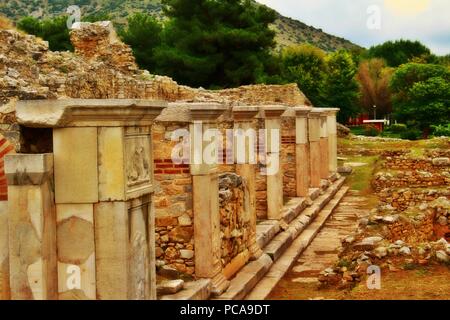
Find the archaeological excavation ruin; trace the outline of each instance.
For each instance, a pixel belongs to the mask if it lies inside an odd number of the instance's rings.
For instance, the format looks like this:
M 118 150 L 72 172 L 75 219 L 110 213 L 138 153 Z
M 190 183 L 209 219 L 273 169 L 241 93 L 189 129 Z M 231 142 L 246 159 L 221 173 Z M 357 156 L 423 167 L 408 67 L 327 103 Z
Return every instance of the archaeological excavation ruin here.
M 118 40 L 110 23 L 81 24 L 70 33 L 76 53 L 49 52 L 46 43 L 34 37 L 9 30 L 0 30 L 0 118 L 0 161 L 2 168 L 0 193 L 0 299 L 27 300 L 71 300 L 222 299 L 265 298 L 315 236 L 324 222 L 346 193 L 345 179 L 337 173 L 337 109 L 315 108 L 295 85 L 277 86 L 258 85 L 215 91 L 180 86 L 169 78 L 154 76 L 137 68 L 130 49 Z M 204 153 L 208 149 L 217 163 L 196 162 Z M 212 144 L 215 135 L 204 141 L 209 131 L 228 139 Z M 191 142 L 186 149 L 180 148 L 180 131 Z M 174 161 L 176 152 L 182 152 L 189 161 Z M 243 146 L 244 154 L 237 152 L 237 145 Z

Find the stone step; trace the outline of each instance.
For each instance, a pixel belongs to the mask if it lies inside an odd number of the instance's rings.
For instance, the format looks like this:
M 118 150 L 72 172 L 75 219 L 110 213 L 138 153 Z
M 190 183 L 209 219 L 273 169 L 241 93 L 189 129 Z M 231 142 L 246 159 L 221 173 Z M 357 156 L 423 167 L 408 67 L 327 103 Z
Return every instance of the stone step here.
M 342 187 L 343 181 L 338 181 L 337 185 L 333 185 L 331 188 L 338 186 L 340 187 L 330 192 L 334 196 L 323 208 L 319 213 L 316 219 L 302 232 L 298 238 L 294 240 L 292 244 L 281 257 L 280 259 L 273 264 L 269 271 L 264 277 L 245 298 L 247 300 L 264 300 L 296 261 L 303 251 L 305 250 L 315 237 L 349 189 L 347 186 L 339 190 Z
M 212 283 L 210 279 L 201 279 L 201 280 L 190 282 L 185 283 L 183 290 L 175 294 L 162 296 L 159 300 L 207 300 L 211 297 Z
M 281 225 L 278 225 L 279 233 L 272 238 L 263 249 L 264 253 L 263 257 L 269 257 L 271 262 L 268 268 L 266 264 L 259 263 L 252 267 L 252 263 L 249 264 L 240 271 L 235 278 L 231 280 L 230 288 L 222 295 L 216 298 L 222 300 L 233 300 L 245 298 L 253 289 L 256 286 L 267 278 L 269 269 L 271 270 L 272 274 L 277 271 L 276 269 L 280 268 L 280 276 L 285 274 L 284 268 L 290 269 L 291 261 L 288 267 L 282 263 L 277 263 L 277 267 L 273 269 L 273 262 L 280 261 L 280 257 L 284 257 L 293 245 L 293 241 L 301 234 L 307 230 L 307 226 L 318 216 L 320 212 L 333 198 L 342 187 L 346 178 L 340 178 L 328 188 L 328 190 L 318 197 L 316 199 L 311 206 L 303 210 L 291 223 L 285 231 L 282 231 Z M 274 230 L 276 224 L 272 221 L 265 221 L 258 224 L 260 230 Z M 251 274 L 246 274 L 251 267 L 253 273 L 258 273 L 256 277 Z M 266 231 L 265 239 L 269 238 L 268 231 Z M 292 260 L 296 260 L 293 255 Z M 256 272 L 253 268 L 258 268 Z
M 263 254 L 259 259 L 248 264 L 239 272 L 235 278 L 231 280 L 230 286 L 226 292 L 217 298 L 212 300 L 242 300 L 255 285 L 261 280 L 271 267 L 273 263 L 272 259 L 266 254 Z

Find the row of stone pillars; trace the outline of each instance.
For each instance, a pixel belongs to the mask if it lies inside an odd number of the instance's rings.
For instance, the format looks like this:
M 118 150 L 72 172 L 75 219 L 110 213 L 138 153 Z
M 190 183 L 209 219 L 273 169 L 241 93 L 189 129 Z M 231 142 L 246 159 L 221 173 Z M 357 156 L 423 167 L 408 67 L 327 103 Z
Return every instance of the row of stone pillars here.
M 8 181 L 9 207 L 9 282 L 11 299 L 156 299 L 155 250 L 155 215 L 153 207 L 154 184 L 151 127 L 157 117 L 168 104 L 161 102 L 134 100 L 62 100 L 20 102 L 17 107 L 17 117 L 21 125 L 33 128 L 50 128 L 53 137 L 51 154 L 20 154 L 7 156 L 4 166 Z M 212 279 L 213 294 L 220 295 L 227 287 L 230 281 L 224 276 L 221 262 L 221 248 L 217 166 L 212 164 L 190 164 L 193 180 L 193 199 L 196 277 Z M 307 197 L 310 187 L 316 188 L 336 170 L 336 109 L 315 109 L 299 106 L 295 109 L 296 125 L 296 166 L 297 197 Z M 203 135 L 207 129 L 217 128 L 220 116 L 230 108 L 221 105 L 191 104 L 190 109 L 191 124 L 190 129 L 191 141 L 201 141 L 191 145 L 191 159 L 200 156 L 204 146 Z M 284 106 L 232 107 L 234 129 L 254 129 L 255 117 L 263 118 L 265 130 L 281 130 L 281 115 L 288 109 Z M 236 172 L 244 178 L 249 191 L 247 212 L 251 228 L 247 246 L 252 259 L 257 259 L 262 253 L 256 242 L 256 199 L 255 180 L 257 165 L 250 162 L 250 153 L 246 152 L 245 161 L 236 161 Z M 280 158 L 281 139 L 278 146 L 266 143 L 265 157 L 267 161 L 280 163 L 278 172 L 267 177 L 267 219 L 280 219 L 283 205 L 283 176 Z M 195 123 L 202 123 L 203 132 L 196 132 Z M 246 144 L 250 146 L 251 140 L 247 139 Z

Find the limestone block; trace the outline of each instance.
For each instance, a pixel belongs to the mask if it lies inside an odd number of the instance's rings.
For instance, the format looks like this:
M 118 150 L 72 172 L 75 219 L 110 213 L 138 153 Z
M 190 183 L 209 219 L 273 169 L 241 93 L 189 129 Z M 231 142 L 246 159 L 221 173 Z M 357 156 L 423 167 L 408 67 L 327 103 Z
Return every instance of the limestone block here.
M 320 169 L 320 175 L 322 179 L 326 179 L 328 178 L 330 174 L 330 169 L 329 171 L 330 166 L 329 155 L 329 144 L 327 136 L 326 138 L 321 138 L 320 141 L 320 152 L 321 156 Z
M 308 120 L 306 117 L 302 118 L 297 117 L 296 120 L 296 143 L 299 144 L 304 144 L 308 143 Z
M 67 299 L 96 299 L 95 260 L 95 250 L 94 227 L 93 204 L 61 204 L 56 206 L 57 214 L 57 236 L 58 258 L 58 290 L 60 298 Z
M 125 175 L 124 170 L 125 166 L 124 151 L 124 131 L 122 127 L 110 128 L 104 127 L 98 129 L 98 140 L 99 174 L 99 201 L 125 201 Z
M 54 162 L 55 192 L 56 204 L 94 203 L 98 202 L 98 186 L 97 139 L 97 128 L 65 128 L 61 129 L 54 129 L 53 134 Z
M 0 202 L 0 300 L 10 300 L 9 275 L 9 252 L 8 229 L 8 202 Z
M 217 175 L 207 175 L 203 176 L 193 176 L 193 194 L 194 224 L 195 258 L 195 272 L 197 277 L 204 278 L 212 278 L 218 274 L 221 270 L 220 254 L 221 250 L 220 227 L 219 201 L 218 194 L 218 179 Z
M 236 256 L 228 265 L 224 268 L 223 273 L 226 279 L 231 280 L 246 264 L 249 260 L 250 258 L 250 254 L 248 250 L 245 250 L 245 251 Z
M 310 169 L 311 187 L 314 188 L 320 188 L 321 180 L 321 154 L 320 141 L 312 141 L 314 142 L 310 142 Z
M 278 220 L 282 218 L 281 210 L 283 206 L 283 173 L 280 165 L 278 169 L 275 173 L 267 175 L 267 200 L 268 212 L 267 210 L 268 219 L 273 220 Z M 272 163 L 277 160 L 273 158 L 278 157 L 279 159 L 279 154 L 271 154 L 267 156 L 269 162 Z
M 297 192 L 297 196 L 306 198 L 309 194 L 310 180 L 310 153 L 308 144 L 296 144 L 296 174 Z
M 43 184 L 45 180 L 49 179 L 53 174 L 53 154 L 21 154 L 19 155 L 5 155 L 5 172 L 7 179 L 9 185 L 39 185 Z
M 128 203 L 129 209 L 130 235 L 129 258 L 130 256 L 129 273 L 129 287 L 128 300 L 145 300 L 150 298 L 149 265 L 149 242 L 147 238 L 147 221 L 149 212 L 148 209 L 149 202 L 144 199 L 137 199 Z
M 128 300 L 128 282 L 129 266 L 128 261 L 129 225 L 129 221 L 127 205 L 125 202 L 102 202 L 94 206 L 96 257 L 96 270 L 97 298 L 101 300 Z
M 281 118 L 277 118 L 279 119 L 266 119 L 265 122 L 265 127 L 266 133 L 265 137 L 266 141 L 265 146 L 266 144 L 266 152 L 269 153 L 279 153 L 281 149 Z
M 42 186 L 9 186 L 8 190 L 9 202 L 9 240 L 10 262 L 10 276 L 11 298 L 15 300 L 57 300 L 56 238 L 56 217 L 53 205 L 53 197 L 49 183 L 45 182 Z

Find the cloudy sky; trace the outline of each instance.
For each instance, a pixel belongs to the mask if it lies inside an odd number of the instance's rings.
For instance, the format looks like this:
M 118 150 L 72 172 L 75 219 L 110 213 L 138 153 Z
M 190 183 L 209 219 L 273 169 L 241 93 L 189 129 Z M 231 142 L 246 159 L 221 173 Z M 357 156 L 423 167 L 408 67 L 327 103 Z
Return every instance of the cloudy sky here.
M 321 29 L 328 33 L 340 36 L 365 47 L 391 40 L 403 38 L 423 41 L 434 53 L 442 55 L 450 53 L 450 0 L 445 0 L 256 0 L 275 9 L 284 15 Z

